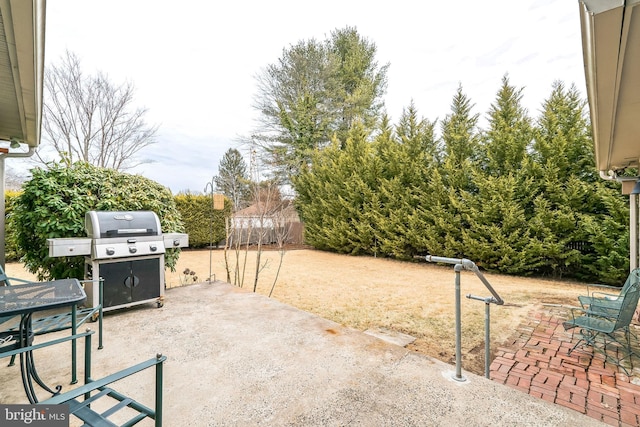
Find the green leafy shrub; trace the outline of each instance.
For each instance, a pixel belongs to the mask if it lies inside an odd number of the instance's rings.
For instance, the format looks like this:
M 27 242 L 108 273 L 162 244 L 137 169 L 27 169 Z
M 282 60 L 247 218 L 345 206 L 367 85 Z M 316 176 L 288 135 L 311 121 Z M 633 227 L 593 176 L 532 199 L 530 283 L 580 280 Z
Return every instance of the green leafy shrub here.
M 189 246 L 192 248 L 200 248 L 209 246 L 212 242 L 215 245 L 225 239 L 225 216 L 230 216 L 231 206 L 229 200 L 225 198 L 225 205 L 224 210 L 214 210 L 211 196 L 188 194 L 180 194 L 174 197 L 177 209 L 180 213 L 186 231 L 189 235 Z
M 111 169 L 100 168 L 86 163 L 76 163 L 69 167 L 56 163 L 46 170 L 38 168 L 32 170 L 32 179 L 26 183 L 14 206 L 16 237 L 19 248 L 25 253 L 22 259 L 27 269 L 43 280 L 71 277 L 84 278 L 84 257 L 68 257 L 52 258 L 48 257 L 47 238 L 86 237 L 84 226 L 85 212 L 93 210 L 111 211 L 146 210 L 154 211 L 159 217 L 163 233 L 184 231 L 183 225 L 170 190 L 153 181 L 138 175 L 131 175 Z M 174 270 L 179 254 L 179 249 L 169 249 L 165 255 L 165 266 Z
M 14 222 L 15 215 L 13 215 L 14 205 L 21 192 L 9 190 L 5 192 L 5 258 L 6 261 L 18 261 L 23 254 L 18 247 L 17 242 L 16 228 Z

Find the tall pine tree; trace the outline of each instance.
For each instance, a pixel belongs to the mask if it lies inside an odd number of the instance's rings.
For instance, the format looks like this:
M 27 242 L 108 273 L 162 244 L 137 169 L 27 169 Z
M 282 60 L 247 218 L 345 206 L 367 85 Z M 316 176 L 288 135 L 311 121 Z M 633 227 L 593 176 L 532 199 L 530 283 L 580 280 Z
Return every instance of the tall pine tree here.
M 251 198 L 249 180 L 246 164 L 243 157 L 240 152 L 236 149 L 231 148 L 226 151 L 219 164 L 218 171 L 218 175 L 213 178 L 216 185 L 216 190 L 223 194 L 232 201 L 234 211 L 244 208 Z
M 473 172 L 478 167 L 479 153 L 479 136 L 477 126 L 479 116 L 471 113 L 473 105 L 468 97 L 462 92 L 462 86 L 459 86 L 453 98 L 451 109 L 451 113 L 447 115 L 441 124 L 442 134 L 443 156 L 438 175 L 434 176 L 434 183 L 440 184 L 437 180 L 441 180 L 443 188 L 435 188 L 429 213 L 432 222 L 439 230 L 439 235 L 443 239 L 438 246 L 442 247 L 442 255 L 446 256 L 465 257 L 465 249 L 461 230 L 468 227 L 468 208 L 465 204 L 466 193 L 475 193 L 477 188 L 473 180 Z
M 530 256 L 529 248 L 537 245 L 535 237 L 530 235 L 525 207 L 530 201 L 529 189 L 532 181 L 522 170 L 528 156 L 527 149 L 531 144 L 533 136 L 531 122 L 525 110 L 521 105 L 522 91 L 510 85 L 506 75 L 488 114 L 488 130 L 484 133 L 480 150 L 482 154 L 479 163 L 483 167 L 474 169 L 473 181 L 477 187 L 477 192 L 463 192 L 465 206 L 468 210 L 466 218 L 467 227 L 462 230 L 462 238 L 467 256 L 486 269 L 511 273 L 530 273 L 541 265 L 542 261 Z
M 366 131 L 373 130 L 383 104 L 382 97 L 386 90 L 386 76 L 388 65 L 379 66 L 375 57 L 378 49 L 374 43 L 359 35 L 355 28 L 348 27 L 332 32 L 330 38 L 324 41 L 310 40 L 300 42 L 283 51 L 282 57 L 274 64 L 268 65 L 262 73 L 257 76 L 258 86 L 254 107 L 260 113 L 258 129 L 251 138 L 251 143 L 260 149 L 260 153 L 279 175 L 286 179 L 297 174 L 300 168 L 309 163 L 313 151 L 327 146 L 335 135 L 343 145 L 351 126 L 356 121 L 364 122 Z
M 429 205 L 430 194 L 428 190 L 430 173 L 436 166 L 436 156 L 437 148 L 434 133 L 434 123 L 419 118 L 413 102 L 404 112 L 394 130 L 384 129 L 376 140 L 377 152 L 381 160 L 382 171 L 379 184 L 380 208 L 376 213 L 378 239 L 381 253 L 399 258 L 408 258 L 425 249 L 417 249 L 416 237 L 420 240 L 424 234 L 424 229 L 416 229 L 413 218 L 418 210 Z
M 589 134 L 584 110 L 585 104 L 575 87 L 568 89 L 560 82 L 555 82 L 550 97 L 543 103 L 542 114 L 536 126 L 533 159 L 527 172 L 534 178 L 531 189 L 535 197 L 532 206 L 532 213 L 530 224 L 532 235 L 541 242 L 538 256 L 546 258 L 545 266 L 539 269 L 540 273 L 558 277 L 577 274 L 581 265 L 581 247 L 587 239 L 587 231 L 581 222 L 581 215 L 588 212 L 593 203 L 593 184 L 596 179 L 592 144 Z

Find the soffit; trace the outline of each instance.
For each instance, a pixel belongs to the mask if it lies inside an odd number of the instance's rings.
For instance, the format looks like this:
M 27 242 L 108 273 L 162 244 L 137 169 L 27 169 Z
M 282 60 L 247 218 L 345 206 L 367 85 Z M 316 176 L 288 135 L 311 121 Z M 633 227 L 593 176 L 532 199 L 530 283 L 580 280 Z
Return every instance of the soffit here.
M 35 148 L 39 143 L 42 112 L 42 92 L 44 60 L 45 0 L 0 0 L 0 140 L 7 140 L 15 139 Z

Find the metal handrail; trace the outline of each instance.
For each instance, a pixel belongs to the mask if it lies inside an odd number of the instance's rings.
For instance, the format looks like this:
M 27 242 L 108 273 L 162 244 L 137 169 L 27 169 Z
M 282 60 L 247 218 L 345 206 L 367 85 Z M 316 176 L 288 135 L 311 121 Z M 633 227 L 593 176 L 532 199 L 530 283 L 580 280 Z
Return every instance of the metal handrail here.
M 499 305 L 503 305 L 504 301 L 497 293 L 482 273 L 474 262 L 468 259 L 461 259 L 441 257 L 427 255 L 425 258 L 427 262 L 443 263 L 459 265 L 465 270 L 474 272 L 487 288 L 493 296 L 493 300 L 492 303 Z
M 490 335 L 489 331 L 490 325 L 489 305 L 492 303 L 499 305 L 503 305 L 504 301 L 498 294 L 485 277 L 474 262 L 468 259 L 462 258 L 452 258 L 427 255 L 424 259 L 429 262 L 440 263 L 453 264 L 456 275 L 455 280 L 455 293 L 456 305 L 455 309 L 456 323 L 456 370 L 453 379 L 457 381 L 467 381 L 462 375 L 461 360 L 462 360 L 461 345 L 461 310 L 460 271 L 465 270 L 474 272 L 491 293 L 492 297 L 479 297 L 468 294 L 466 298 L 480 300 L 486 303 L 485 328 L 485 376 L 489 379 L 489 372 L 488 361 L 490 356 L 489 339 Z

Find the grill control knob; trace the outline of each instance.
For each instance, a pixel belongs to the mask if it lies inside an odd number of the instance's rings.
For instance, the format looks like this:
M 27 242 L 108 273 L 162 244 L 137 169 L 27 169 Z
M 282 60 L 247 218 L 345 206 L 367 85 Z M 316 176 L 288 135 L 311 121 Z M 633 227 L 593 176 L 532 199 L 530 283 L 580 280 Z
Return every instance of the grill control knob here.
M 110 256 L 115 254 L 115 252 L 114 248 L 110 247 L 106 248 L 106 254 Z
M 155 244 L 151 244 L 150 247 L 150 251 L 153 252 L 157 251 L 157 246 Z
M 129 252 L 133 254 L 137 252 L 137 248 L 132 246 L 130 247 L 129 248 Z

